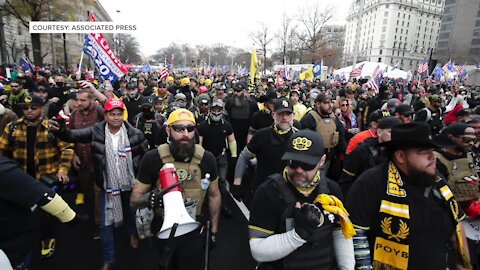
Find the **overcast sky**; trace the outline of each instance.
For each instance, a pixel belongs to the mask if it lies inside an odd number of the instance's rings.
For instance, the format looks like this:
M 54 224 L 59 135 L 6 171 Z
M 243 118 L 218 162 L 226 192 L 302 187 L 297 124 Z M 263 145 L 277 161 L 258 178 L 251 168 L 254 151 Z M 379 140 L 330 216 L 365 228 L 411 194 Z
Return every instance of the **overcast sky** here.
M 334 3 L 335 15 L 334 23 L 343 24 L 352 0 L 239 0 L 235 1 L 227 0 L 178 0 L 174 1 L 136 0 L 99 0 L 115 23 L 137 24 L 137 31 L 133 33 L 139 42 L 144 56 L 148 56 L 155 53 L 157 49 L 167 46 L 172 42 L 177 43 L 202 44 L 209 45 L 217 43 L 221 43 L 231 46 L 239 47 L 249 50 L 253 48 L 249 33 L 254 32 L 258 27 L 259 23 L 265 23 L 274 33 L 280 29 L 283 13 L 298 19 L 299 9 L 313 7 L 317 2 L 320 8 Z

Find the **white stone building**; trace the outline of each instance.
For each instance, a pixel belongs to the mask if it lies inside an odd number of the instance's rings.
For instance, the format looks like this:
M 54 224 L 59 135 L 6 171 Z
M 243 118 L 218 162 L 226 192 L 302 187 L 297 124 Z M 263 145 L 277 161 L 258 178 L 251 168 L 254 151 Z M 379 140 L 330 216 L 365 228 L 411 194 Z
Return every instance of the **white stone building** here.
M 56 65 L 65 65 L 64 35 L 66 39 L 67 57 L 70 66 L 78 64 L 85 39 L 84 34 L 41 34 L 41 46 L 42 54 L 44 57 L 43 64 L 51 64 L 55 62 Z M 29 58 L 33 63 L 33 58 L 31 40 L 29 29 L 22 24 L 18 19 L 10 15 L 3 16 L 5 38 L 7 50 L 7 54 L 8 62 L 19 62 L 21 58 Z M 94 0 L 90 6 L 85 6 L 78 10 L 78 16 L 81 21 L 88 21 L 88 11 L 93 11 L 97 21 L 112 21 L 108 13 L 98 0 Z M 112 34 L 104 34 L 112 45 L 113 38 Z M 52 51 L 52 44 L 54 48 Z
M 444 5 L 444 0 L 353 0 L 347 18 L 343 61 L 344 65 L 350 65 L 354 62 L 369 61 L 380 62 L 407 70 L 416 71 L 419 63 L 430 57 L 430 53 L 437 45 L 442 13 Z

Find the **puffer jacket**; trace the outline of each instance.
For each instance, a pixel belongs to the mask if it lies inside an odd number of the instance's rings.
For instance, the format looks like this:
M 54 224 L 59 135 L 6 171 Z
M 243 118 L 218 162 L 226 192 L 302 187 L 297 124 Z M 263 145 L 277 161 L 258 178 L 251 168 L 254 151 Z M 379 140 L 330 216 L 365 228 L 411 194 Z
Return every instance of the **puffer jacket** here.
M 97 175 L 96 182 L 99 188 L 104 189 L 104 168 L 106 168 L 105 147 L 105 134 L 106 122 L 102 121 L 90 127 L 76 130 L 66 129 L 58 134 L 61 139 L 65 141 L 77 143 L 92 143 L 92 151 L 95 170 L 95 175 Z M 148 143 L 144 135 L 140 130 L 135 128 L 130 124 L 125 121 L 124 122 L 132 151 L 132 160 L 135 174 L 137 173 L 138 167 L 143 154 L 148 150 Z

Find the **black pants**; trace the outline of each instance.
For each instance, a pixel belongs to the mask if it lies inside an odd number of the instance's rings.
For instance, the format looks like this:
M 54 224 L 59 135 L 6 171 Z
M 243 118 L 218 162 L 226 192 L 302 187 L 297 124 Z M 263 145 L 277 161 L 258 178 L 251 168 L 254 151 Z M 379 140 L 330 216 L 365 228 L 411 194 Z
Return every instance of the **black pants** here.
M 158 240 L 157 244 L 161 261 L 160 270 L 198 270 L 202 269 L 204 258 L 205 237 L 200 232 L 200 228 L 190 233 L 168 240 Z M 166 267 L 166 269 L 161 265 L 165 263 L 165 255 L 170 252 Z

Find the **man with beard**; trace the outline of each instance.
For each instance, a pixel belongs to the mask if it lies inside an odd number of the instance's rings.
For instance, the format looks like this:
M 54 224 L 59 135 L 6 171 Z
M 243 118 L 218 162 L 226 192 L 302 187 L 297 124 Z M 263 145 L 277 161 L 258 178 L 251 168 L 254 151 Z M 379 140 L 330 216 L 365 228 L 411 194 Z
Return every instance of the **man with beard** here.
M 365 112 L 368 102 L 368 94 L 366 90 L 360 88 L 357 92 L 358 97 L 357 106 L 354 111 L 356 114 L 360 128 L 362 131 L 368 129 L 368 123 L 363 120 L 367 120 L 364 116 Z
M 379 145 L 379 143 L 388 142 L 391 138 L 391 129 L 396 126 L 402 123 L 400 120 L 395 117 L 388 117 L 381 119 L 378 123 L 378 128 L 376 129 L 377 137 L 371 137 L 364 140 L 356 149 L 346 156 L 342 172 L 338 182 L 342 188 L 343 194 L 346 196 L 351 186 L 358 177 L 365 171 L 385 161 L 385 157 L 383 154 L 383 149 Z
M 242 177 L 245 172 L 247 163 L 251 159 L 256 157 L 257 163 L 255 174 L 250 187 L 252 192 L 265 181 L 269 175 L 276 173 L 280 173 L 282 169 L 286 166 L 286 161 L 282 161 L 280 158 L 284 153 L 287 146 L 287 142 L 290 136 L 299 130 L 293 126 L 293 120 L 294 116 L 292 103 L 287 98 L 280 98 L 275 101 L 273 116 L 275 122 L 272 126 L 258 130 L 254 135 L 251 140 L 241 153 L 238 159 L 235 169 L 234 183 L 230 190 L 236 199 L 240 200 L 242 197 L 241 185 Z
M 13 80 L 10 85 L 12 90 L 11 91 L 8 96 L 6 106 L 14 112 L 15 112 L 18 117 L 22 117 L 23 115 L 22 107 L 18 104 L 20 103 L 28 96 L 30 96 L 28 90 L 23 88 L 23 84 L 21 81 L 17 80 Z
M 95 186 L 94 179 L 95 179 L 94 164 L 92 153 L 92 147 L 91 143 L 75 143 L 73 165 L 77 172 L 77 180 L 80 185 L 80 191 L 77 195 L 76 204 L 83 204 L 86 196 L 87 208 L 91 217 L 95 217 L 95 228 L 93 237 L 98 240 L 99 236 L 99 203 L 98 199 L 100 193 L 99 188 Z M 96 104 L 94 96 L 90 91 L 83 89 L 76 94 L 77 103 L 77 107 L 72 113 L 70 119 L 70 127 L 73 129 L 80 129 L 90 127 L 99 122 L 104 120 L 104 113 L 102 108 Z
M 441 136 L 445 137 L 453 142 L 452 147 L 444 148 L 440 149 L 435 152 L 437 159 L 437 167 L 439 172 L 445 177 L 455 196 L 462 210 L 469 215 L 471 211 L 478 202 L 480 196 L 477 169 L 473 155 L 471 151 L 476 139 L 475 130 L 464 123 L 456 123 L 448 126 L 441 132 Z M 478 255 L 480 254 L 480 248 L 477 239 L 468 239 L 472 263 L 476 269 L 479 269 Z
M 468 126 L 473 128 L 475 132 L 476 138 L 476 139 L 473 146 L 472 147 L 471 151 L 474 157 L 475 162 L 477 170 L 477 173 L 480 177 L 480 115 L 474 114 L 476 115 L 470 115 L 469 119 L 466 122 Z
M 221 205 L 221 195 L 219 189 L 216 163 L 213 154 L 194 142 L 194 136 L 196 127 L 193 114 L 186 109 L 177 109 L 171 113 L 167 121 L 167 131 L 170 143 L 160 145 L 157 149 L 151 150 L 146 153 L 140 165 L 131 200 L 132 207 L 140 207 L 141 198 L 154 187 L 152 194 L 156 192 L 159 170 L 167 163 L 173 163 L 179 175 L 181 181 L 185 181 L 182 187 L 183 199 L 193 202 L 186 207 L 190 215 L 199 222 L 205 223 L 209 218 L 211 222 L 211 237 L 214 242 L 218 228 L 218 224 Z M 175 238 L 174 243 L 169 243 L 165 240 L 160 240 L 161 255 L 167 247 L 172 250 L 169 269 L 185 270 L 198 269 L 202 266 L 203 237 L 200 228 L 187 234 Z M 208 187 L 200 183 L 203 179 L 209 181 Z M 201 210 L 208 209 L 208 213 Z M 204 200 L 207 204 L 203 206 Z
M 322 93 L 317 96 L 315 100 L 317 109 L 309 111 L 302 119 L 301 124 L 302 129 L 309 129 L 315 131 L 321 135 L 324 143 L 327 160 L 324 166 L 328 176 L 334 180 L 337 180 L 341 172 L 341 167 L 340 155 L 344 153 L 346 149 L 345 134 L 345 129 L 338 116 L 333 113 L 333 104 L 332 97 Z
M 409 123 L 392 127 L 391 140 L 380 144 L 386 148 L 388 161 L 366 171 L 354 182 L 347 197 L 346 205 L 357 233 L 353 240 L 355 249 L 356 269 L 448 269 L 462 269 L 454 266 L 469 267 L 468 251 L 461 221 L 464 216 L 445 180 L 437 173 L 436 160 L 433 148 L 447 146 L 444 142 L 436 139 L 432 141 L 430 129 L 425 123 Z M 456 248 L 457 260 L 451 259 L 450 255 L 452 245 Z
M 303 270 L 318 269 L 322 270 L 339 269 L 353 269 L 355 263 L 354 259 L 352 237 L 355 232 L 342 203 L 343 196 L 338 185 L 323 175 L 320 169 L 325 161 L 324 147 L 322 139 L 318 133 L 310 130 L 302 130 L 290 136 L 286 144 L 286 150 L 281 158 L 286 165 L 281 172 L 268 176 L 258 188 L 253 198 L 249 224 L 250 240 L 250 247 L 253 258 L 261 263 L 258 269 L 279 270 Z
M 228 117 L 229 122 L 232 124 L 238 147 L 238 149 L 242 149 L 246 146 L 248 132 L 253 114 L 258 111 L 258 107 L 255 101 L 254 101 L 245 95 L 245 84 L 238 83 L 233 85 L 233 95 L 227 101 L 225 105 L 225 112 Z

